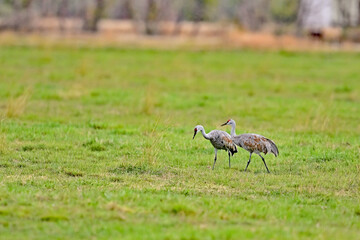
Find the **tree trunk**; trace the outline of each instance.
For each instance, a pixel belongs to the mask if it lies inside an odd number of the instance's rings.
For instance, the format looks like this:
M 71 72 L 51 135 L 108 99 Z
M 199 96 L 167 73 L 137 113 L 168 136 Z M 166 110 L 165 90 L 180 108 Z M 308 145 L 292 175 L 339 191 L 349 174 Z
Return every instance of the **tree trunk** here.
M 158 15 L 157 7 L 155 1 L 153 0 L 148 0 L 147 11 L 145 18 L 145 34 L 148 35 L 152 35 L 156 33 L 156 23 Z
M 68 0 L 62 0 L 60 8 L 58 10 L 58 14 L 57 12 L 59 19 L 60 22 L 59 27 L 61 32 L 63 32 L 64 31 L 66 26 L 65 27 L 66 16 L 67 18 L 68 6 Z
M 20 30 L 29 30 L 30 28 L 31 15 L 29 9 L 32 2 L 32 0 L 28 0 L 22 1 L 18 0 L 14 0 L 12 3 L 12 7 L 14 11 L 14 15 L 12 20 L 10 22 L 9 27 L 15 30 L 15 31 Z
M 297 11 L 296 28 L 296 34 L 297 36 L 301 36 L 301 34 L 303 26 L 303 22 L 305 10 L 305 5 L 303 0 L 299 0 L 298 8 Z
M 358 2 L 358 14 L 357 12 L 358 16 L 358 23 L 356 24 L 360 25 L 360 0 Z
M 192 33 L 193 37 L 194 36 L 198 35 L 200 29 L 200 25 L 199 22 L 204 20 L 205 16 L 205 1 L 203 0 L 197 0 L 195 1 L 194 18 L 194 27 Z
M 83 28 L 86 31 L 96 32 L 98 29 L 98 23 L 101 18 L 102 17 L 105 6 L 105 4 L 104 0 L 96 0 L 96 5 L 94 10 L 90 17 L 86 16 L 85 17 L 85 22 Z

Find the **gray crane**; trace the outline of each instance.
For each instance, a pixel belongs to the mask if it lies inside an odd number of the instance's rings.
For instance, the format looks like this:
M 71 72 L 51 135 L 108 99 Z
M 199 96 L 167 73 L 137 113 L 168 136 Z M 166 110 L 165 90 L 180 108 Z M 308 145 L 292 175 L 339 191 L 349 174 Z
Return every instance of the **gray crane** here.
M 251 161 L 251 157 L 253 153 L 254 153 L 258 154 L 261 158 L 266 168 L 268 173 L 270 173 L 270 172 L 266 164 L 265 160 L 261 155 L 261 153 L 267 154 L 268 152 L 273 153 L 276 158 L 279 154 L 279 153 L 278 149 L 275 143 L 271 140 L 261 135 L 250 133 L 243 134 L 239 135 L 236 135 L 235 130 L 236 124 L 234 120 L 230 119 L 220 126 L 231 125 L 231 136 L 234 143 L 240 147 L 246 150 L 250 153 L 250 156 L 246 166 L 245 171 L 246 171 Z
M 219 130 L 214 130 L 210 132 L 207 134 L 205 131 L 203 126 L 199 125 L 197 125 L 194 129 L 194 134 L 193 139 L 194 139 L 198 131 L 201 131 L 202 134 L 205 139 L 210 140 L 210 141 L 213 146 L 215 150 L 215 156 L 213 165 L 212 170 L 214 170 L 214 168 L 217 158 L 217 151 L 220 150 L 224 150 L 228 152 L 229 160 L 229 169 L 231 166 L 230 159 L 236 152 L 237 154 L 237 148 L 231 137 L 227 132 Z

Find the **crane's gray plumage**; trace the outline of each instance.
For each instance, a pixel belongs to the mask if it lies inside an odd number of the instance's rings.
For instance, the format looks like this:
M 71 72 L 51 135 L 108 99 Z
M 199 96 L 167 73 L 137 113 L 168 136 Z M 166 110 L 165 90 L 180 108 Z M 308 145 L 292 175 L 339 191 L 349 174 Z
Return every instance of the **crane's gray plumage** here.
M 250 133 L 238 135 L 236 135 L 235 130 L 236 124 L 234 120 L 230 119 L 225 123 L 221 126 L 227 125 L 231 125 L 232 127 L 231 132 L 231 136 L 234 143 L 240 147 L 246 150 L 250 153 L 250 157 L 246 167 L 245 170 L 246 171 L 249 164 L 250 164 L 252 152 L 257 154 L 261 157 L 268 172 L 270 173 L 270 172 L 266 164 L 265 160 L 261 155 L 261 153 L 267 154 L 268 153 L 273 153 L 276 158 L 279 154 L 279 153 L 278 149 L 275 143 L 271 140 L 261 135 Z
M 236 135 L 232 137 L 235 144 L 250 152 L 254 152 L 258 154 L 262 152 L 266 155 L 268 152 L 273 153 L 277 158 L 278 154 L 278 150 L 274 142 L 271 140 L 261 135 L 255 134 L 249 133 L 251 134 L 246 134 Z
M 201 132 L 204 138 L 210 141 L 213 146 L 215 150 L 215 154 L 214 163 L 212 168 L 213 170 L 217 159 L 217 151 L 220 150 L 224 150 L 228 152 L 229 160 L 229 167 L 231 167 L 230 160 L 230 154 L 233 155 L 237 152 L 237 148 L 236 145 L 231 138 L 231 137 L 227 132 L 219 130 L 214 130 L 210 132 L 207 135 L 206 133 L 203 126 L 199 125 L 197 125 L 194 129 L 194 134 L 193 139 L 194 139 L 198 131 L 202 131 Z

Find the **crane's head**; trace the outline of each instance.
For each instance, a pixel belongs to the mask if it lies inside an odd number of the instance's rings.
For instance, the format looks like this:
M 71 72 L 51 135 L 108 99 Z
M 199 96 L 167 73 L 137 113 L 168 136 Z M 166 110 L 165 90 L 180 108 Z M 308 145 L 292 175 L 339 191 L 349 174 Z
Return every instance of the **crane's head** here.
M 228 120 L 223 124 L 220 126 L 231 125 L 235 125 L 235 121 L 231 119 Z
M 193 139 L 194 139 L 198 131 L 200 131 L 204 129 L 203 126 L 199 125 L 197 125 L 196 127 L 195 125 Z

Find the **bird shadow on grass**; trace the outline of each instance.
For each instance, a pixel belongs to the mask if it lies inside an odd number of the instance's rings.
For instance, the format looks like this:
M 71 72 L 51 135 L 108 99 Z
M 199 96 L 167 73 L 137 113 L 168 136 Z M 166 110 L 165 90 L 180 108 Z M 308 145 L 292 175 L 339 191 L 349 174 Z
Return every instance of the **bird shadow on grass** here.
M 83 175 L 84 174 L 80 172 L 75 170 L 66 170 L 65 169 L 64 174 L 70 177 L 82 177 Z
M 110 170 L 109 171 L 109 172 L 119 174 L 125 174 L 138 175 L 147 174 L 152 175 L 161 176 L 165 173 L 163 171 L 159 170 L 155 170 L 145 166 L 141 165 L 122 165 Z
M 60 215 L 45 215 L 47 216 L 43 216 L 39 219 L 42 221 L 47 222 L 54 222 L 63 221 L 67 221 L 69 220 L 68 217 Z
M 45 150 L 47 147 L 43 144 L 29 144 L 31 145 L 26 145 L 22 146 L 21 150 L 24 151 L 28 151 L 41 150 Z
M 240 169 L 240 173 L 241 172 L 245 174 L 262 175 L 262 174 L 269 175 L 281 175 L 278 171 L 272 170 L 271 169 L 269 174 L 266 170 L 267 169 L 262 170 L 260 169 L 256 169 L 252 170 L 248 169 L 245 171 L 244 169 Z

